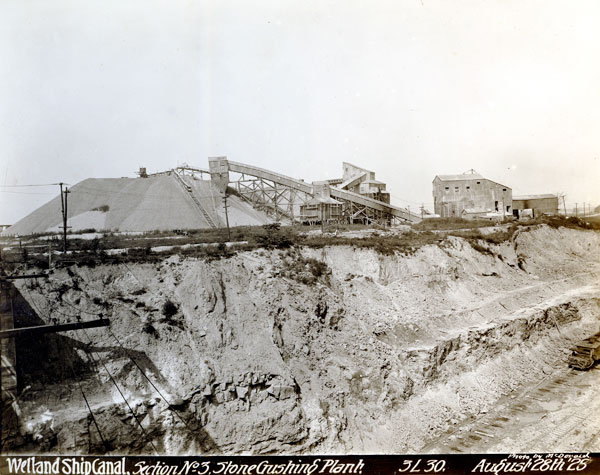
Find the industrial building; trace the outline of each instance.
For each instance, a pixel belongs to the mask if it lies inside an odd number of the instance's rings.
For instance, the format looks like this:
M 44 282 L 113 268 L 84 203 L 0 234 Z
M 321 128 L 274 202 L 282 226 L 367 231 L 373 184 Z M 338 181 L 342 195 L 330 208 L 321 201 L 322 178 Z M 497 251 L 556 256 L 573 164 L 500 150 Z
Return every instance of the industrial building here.
M 351 193 L 389 205 L 390 201 L 390 194 L 386 189 L 386 184 L 375 179 L 375 172 L 343 161 L 343 177 L 313 183 L 314 197 L 300 206 L 301 222 L 312 224 L 322 222 L 328 223 L 345 221 L 370 223 L 374 220 L 365 212 L 366 208 L 347 206 L 344 214 L 344 202 L 332 198 L 332 194 L 342 191 Z
M 343 221 L 343 203 L 330 197 L 330 186 L 328 182 L 313 182 L 314 197 L 300 207 L 301 221 L 308 224 L 327 223 L 337 223 Z
M 340 179 L 327 180 L 329 184 L 334 186 L 339 189 L 350 191 L 385 203 L 390 203 L 390 195 L 386 188 L 386 184 L 375 179 L 375 172 L 354 165 L 347 162 L 343 162 L 343 177 Z
M 465 173 L 454 175 L 437 175 L 433 181 L 434 212 L 441 217 L 460 217 L 468 219 L 481 218 L 501 218 L 507 215 L 512 215 L 512 188 L 485 178 L 472 169 Z
M 525 195 L 513 197 L 513 212 L 516 218 L 529 214 L 532 217 L 537 217 L 543 215 L 556 215 L 559 211 L 558 195 L 548 194 L 542 194 L 540 195 Z

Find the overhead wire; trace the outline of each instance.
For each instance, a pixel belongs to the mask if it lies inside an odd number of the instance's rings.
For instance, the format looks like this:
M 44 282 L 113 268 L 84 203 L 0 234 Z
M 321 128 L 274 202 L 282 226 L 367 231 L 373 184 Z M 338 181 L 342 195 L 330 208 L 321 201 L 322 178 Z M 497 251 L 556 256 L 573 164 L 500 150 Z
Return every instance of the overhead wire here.
M 20 191 L 4 190 L 0 190 L 0 193 L 7 193 L 18 194 L 37 195 L 42 195 L 46 196 L 49 195 L 53 195 L 56 193 L 52 192 L 26 192 Z
M 193 432 L 192 428 L 189 426 L 189 422 L 184 419 L 176 410 L 172 409 L 171 404 L 145 372 L 138 363 L 131 355 L 129 349 L 126 348 L 110 328 L 111 327 L 106 327 L 106 329 L 112 336 L 123 351 L 131 361 L 139 370 L 144 377 L 161 398 L 165 402 L 167 406 L 185 426 L 191 432 Z M 65 299 L 63 297 L 62 301 L 77 310 L 90 315 L 98 316 L 99 314 L 102 319 L 102 314 L 89 312 L 76 307 Z M 125 266 L 137 282 L 141 285 L 141 282 L 128 265 L 124 263 Z
M 49 184 L 34 184 L 14 185 L 0 185 L 0 188 L 13 188 L 32 187 L 40 187 L 53 186 L 66 185 L 71 186 L 67 183 L 53 183 Z
M 86 395 L 83 389 L 83 385 L 81 383 L 81 376 L 78 378 L 74 370 L 73 364 L 70 360 L 70 367 L 73 377 L 77 383 L 79 389 L 85 402 L 87 408 L 89 413 L 96 428 L 103 445 L 106 452 L 110 451 L 109 445 L 107 444 L 106 440 L 103 435 L 96 418 L 92 410 Z M 25 286 L 23 288 L 27 294 L 32 305 L 37 314 L 41 316 L 46 316 L 40 311 L 28 290 L 27 290 Z M 61 345 L 58 345 L 59 351 L 64 354 L 64 350 Z M 50 320 L 48 316 L 46 320 Z M 67 358 L 63 358 L 63 360 L 67 360 Z
M 110 448 L 104 437 L 94 414 L 84 391 L 83 386 L 80 379 L 77 379 L 74 369 L 72 361 L 70 367 L 73 376 L 77 383 L 88 410 L 91 416 L 93 422 L 97 430 L 105 450 L 105 452 L 109 452 Z
M 152 447 L 156 454 L 159 455 L 159 453 L 151 438 L 148 435 L 141 422 L 133 410 L 110 371 L 105 364 L 99 357 L 99 361 L 105 370 L 112 382 L 115 387 L 121 396 L 141 430 L 144 436 L 149 443 Z M 82 330 L 88 339 L 91 346 L 92 340 L 84 327 L 80 330 Z M 94 359 L 93 355 L 90 352 L 90 358 Z
M 171 406 L 171 402 L 164 396 L 160 390 L 148 376 L 139 364 L 131 355 L 129 350 L 125 347 L 114 333 L 109 327 L 106 327 L 107 330 L 115 340 L 121 349 L 138 369 L 151 386 L 168 407 L 184 425 L 190 432 L 194 432 L 187 421 L 175 410 Z M 77 307 L 64 298 L 61 301 L 78 311 L 90 315 L 102 317 L 102 313 L 93 313 Z M 130 268 L 130 267 L 125 264 L 125 265 L 134 278 L 139 283 L 141 283 Z M 56 309 L 56 312 L 69 317 L 76 316 L 64 313 Z
M 141 373 L 144 377 L 167 405 L 167 407 L 171 410 L 190 432 L 194 432 L 187 422 L 176 410 L 172 409 L 171 404 L 165 397 L 151 379 L 147 376 L 145 372 L 131 355 L 128 349 L 125 348 L 117 337 L 112 331 L 109 327 L 105 327 L 108 331 L 114 338 L 123 351 L 125 352 L 133 364 L 139 369 Z
M 103 361 L 99 357 L 98 360 L 102 366 L 103 366 L 111 381 L 121 396 L 142 432 L 143 435 L 153 448 L 157 456 L 159 453 L 151 438 L 148 435 L 142 424 L 124 395 L 112 374 Z M 90 358 L 94 365 L 96 372 L 98 371 L 97 363 L 92 353 L 90 351 L 88 354 Z M 87 332 L 85 328 L 81 328 L 89 342 L 88 345 L 91 345 L 93 341 Z M 56 309 L 55 310 L 56 312 L 64 316 L 72 317 L 75 316 L 79 320 L 78 316 L 66 314 Z M 50 303 L 48 299 L 44 298 Z

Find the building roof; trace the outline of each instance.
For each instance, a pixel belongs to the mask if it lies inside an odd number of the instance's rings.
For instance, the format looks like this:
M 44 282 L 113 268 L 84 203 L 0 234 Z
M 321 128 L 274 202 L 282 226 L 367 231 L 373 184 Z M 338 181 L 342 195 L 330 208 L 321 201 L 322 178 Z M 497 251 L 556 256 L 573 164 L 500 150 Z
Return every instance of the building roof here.
M 462 173 L 464 174 L 444 175 L 438 175 L 433 179 L 438 178 L 442 181 L 461 181 L 465 180 L 486 179 L 478 173 Z
M 361 183 L 368 184 L 372 184 L 385 185 L 386 183 L 376 180 L 366 180 Z
M 489 179 L 484 177 L 478 173 L 473 170 L 473 171 L 461 174 L 445 175 L 436 175 L 433 181 L 439 178 L 441 182 L 456 181 L 484 180 L 499 185 L 508 189 L 512 189 L 506 185 L 500 183 Z
M 364 172 L 368 172 L 372 173 L 374 171 L 361 167 L 357 166 L 351 163 L 347 162 L 343 161 L 345 162 L 342 162 L 342 166 L 347 165 L 348 165 L 356 169 L 362 170 Z
M 543 199 L 554 198 L 558 198 L 557 195 L 553 194 L 540 194 L 538 195 L 527 195 L 513 196 L 513 201 L 518 200 L 528 200 Z
M 315 197 L 305 203 L 309 205 L 328 204 L 342 204 L 341 202 L 334 199 L 330 197 Z

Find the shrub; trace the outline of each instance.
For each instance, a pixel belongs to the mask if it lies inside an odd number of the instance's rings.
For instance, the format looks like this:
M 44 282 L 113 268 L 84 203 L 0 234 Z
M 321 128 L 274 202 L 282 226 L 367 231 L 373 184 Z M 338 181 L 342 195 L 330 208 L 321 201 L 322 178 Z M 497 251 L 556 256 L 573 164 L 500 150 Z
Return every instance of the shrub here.
M 328 266 L 325 262 L 312 258 L 305 258 L 301 256 L 293 257 L 289 260 L 284 260 L 284 265 L 283 276 L 293 279 L 306 285 L 314 285 L 319 279 L 328 277 L 330 271 Z
M 308 266 L 313 276 L 318 279 L 319 278 L 327 273 L 329 269 L 326 263 L 310 257 L 307 261 Z
M 275 231 L 279 231 L 281 226 L 281 223 L 277 222 L 273 222 L 275 223 L 271 223 L 265 224 L 261 227 L 267 231 L 271 231 L 271 232 Z
M 289 236 L 283 235 L 279 233 L 273 233 L 275 234 L 261 235 L 257 236 L 256 239 L 257 244 L 263 247 L 268 248 L 278 248 L 280 249 L 287 248 L 293 245 L 293 241 Z
M 94 208 L 90 211 L 94 211 L 107 212 L 109 209 L 109 205 L 101 205 L 101 206 Z
M 178 308 L 177 305 L 170 300 L 166 300 L 162 307 L 162 313 L 167 319 L 172 317 L 173 316 L 178 312 Z
M 149 322 L 147 322 L 143 325 L 142 330 L 143 332 L 153 336 L 158 339 L 158 332 L 154 326 Z

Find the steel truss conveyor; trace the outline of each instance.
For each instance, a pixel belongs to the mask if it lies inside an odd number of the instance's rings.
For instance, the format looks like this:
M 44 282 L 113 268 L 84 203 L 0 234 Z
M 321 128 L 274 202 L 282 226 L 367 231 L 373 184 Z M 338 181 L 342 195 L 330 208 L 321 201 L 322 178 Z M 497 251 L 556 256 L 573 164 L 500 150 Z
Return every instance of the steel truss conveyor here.
M 268 170 L 242 163 L 230 161 L 223 157 L 209 159 L 211 181 L 223 191 L 229 186 L 235 189 L 238 194 L 257 208 L 269 213 L 277 219 L 287 218 L 293 221 L 299 217 L 299 207 L 313 198 L 315 194 L 312 184 Z M 406 210 L 359 194 L 331 186 L 329 196 L 343 203 L 344 215 L 347 222 L 375 222 L 383 224 L 410 222 L 418 222 L 422 219 L 417 215 Z M 229 173 L 234 173 L 233 178 Z

